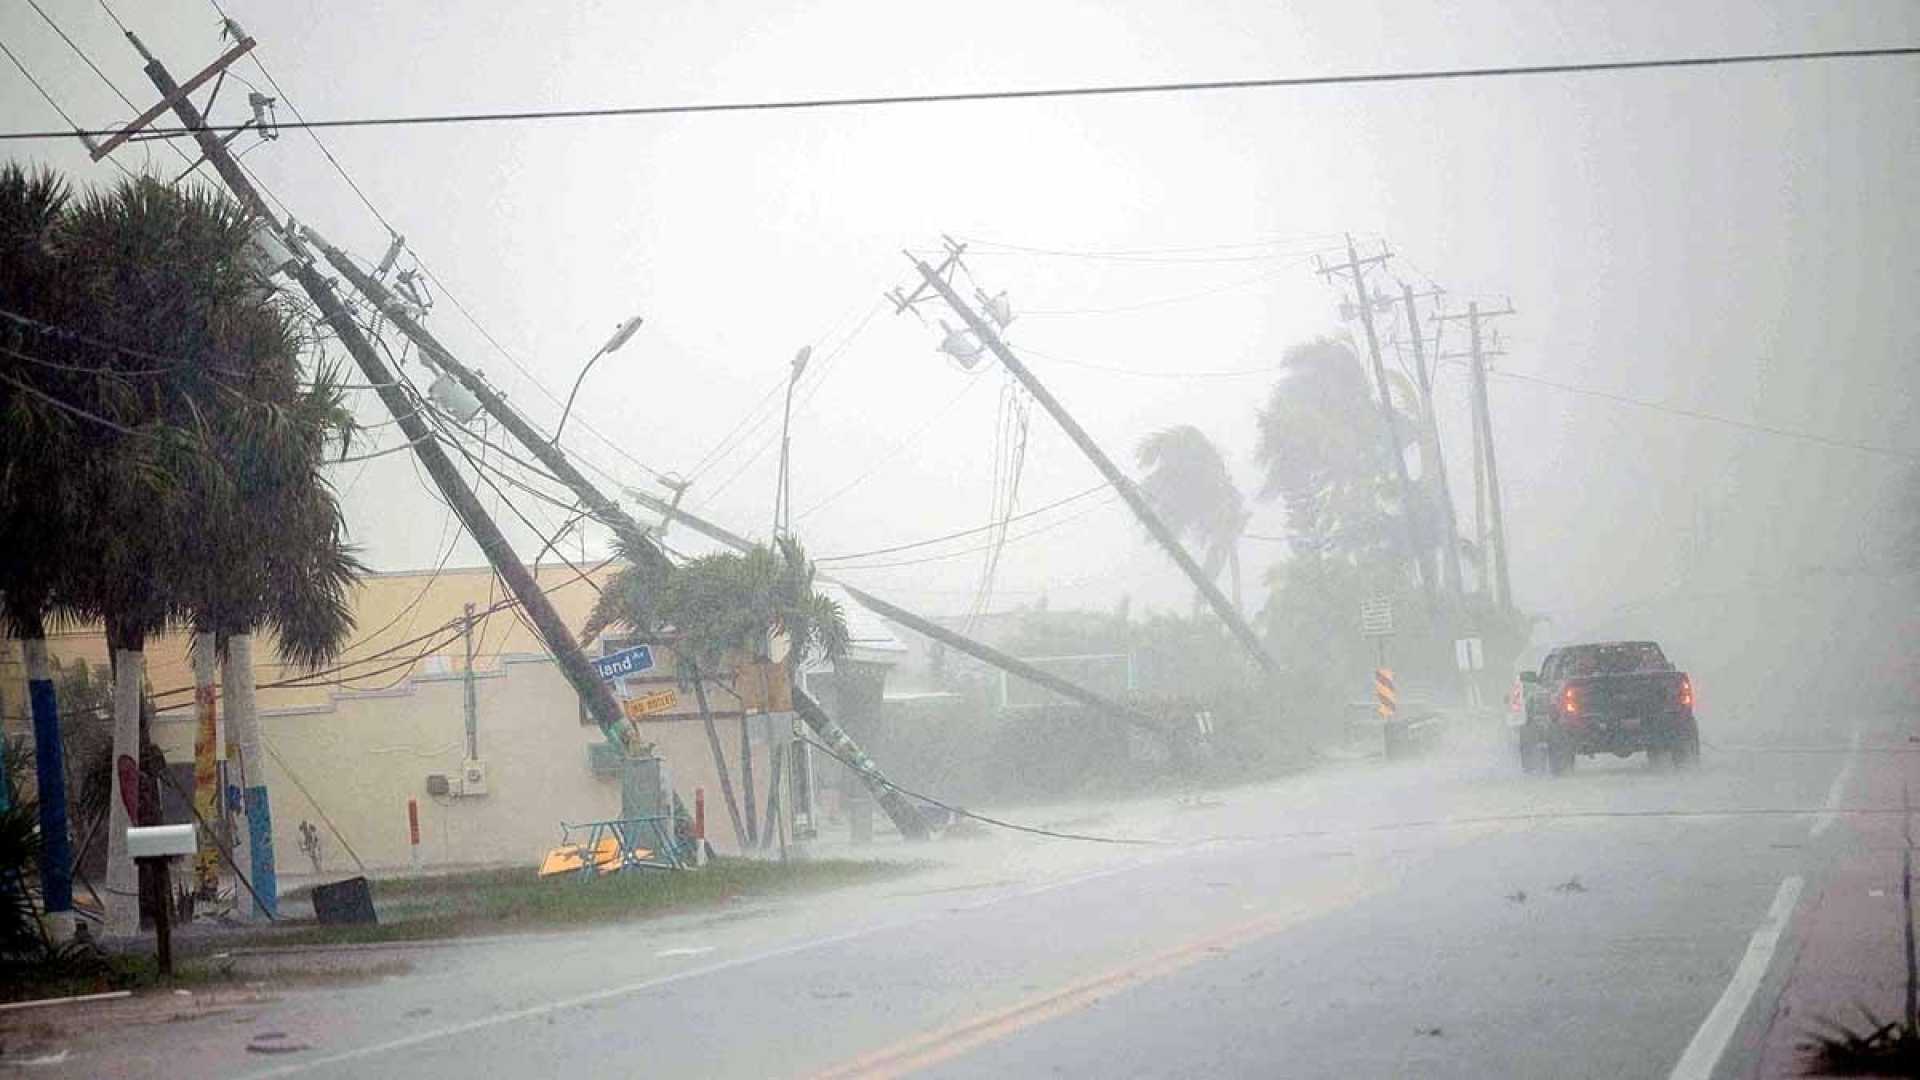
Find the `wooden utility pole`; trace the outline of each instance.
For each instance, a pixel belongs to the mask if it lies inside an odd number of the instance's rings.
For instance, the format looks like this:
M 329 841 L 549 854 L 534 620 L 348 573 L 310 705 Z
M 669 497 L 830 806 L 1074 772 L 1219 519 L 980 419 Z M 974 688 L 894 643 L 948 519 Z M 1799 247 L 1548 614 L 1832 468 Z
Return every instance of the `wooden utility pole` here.
M 1416 297 L 1410 284 L 1402 283 L 1402 298 L 1413 350 L 1418 386 L 1422 401 L 1425 440 L 1432 453 L 1430 466 L 1434 469 L 1445 532 L 1442 551 L 1442 568 L 1446 586 L 1457 601 L 1463 598 L 1463 578 L 1459 549 L 1458 526 L 1437 425 L 1437 418 L 1433 403 L 1431 374 L 1426 361 L 1423 337 L 1416 307 Z
M 568 487 L 594 517 L 617 533 L 635 558 L 664 558 L 644 528 L 582 475 L 558 444 L 542 433 L 508 404 L 492 385 L 461 363 L 407 309 L 393 294 L 310 228 L 302 232 L 325 256 L 330 264 L 371 301 L 390 322 L 417 344 L 427 361 L 456 378 L 506 430 L 556 478 Z M 836 753 L 861 764 L 860 775 L 902 835 L 914 840 L 927 836 L 928 829 L 917 808 L 896 790 L 858 744 L 820 707 L 808 700 L 809 707 L 799 708 L 800 715 Z M 630 492 L 638 501 L 712 536 L 715 530 L 678 506 L 683 487 L 670 503 L 636 491 Z M 727 532 L 729 546 L 744 552 L 754 545 Z M 797 702 L 808 696 L 797 687 L 793 690 Z M 695 691 L 704 694 L 704 684 L 696 677 Z M 736 810 L 731 798 L 727 799 L 730 812 Z M 730 784 L 723 772 L 723 787 Z
M 1430 612 L 1437 612 L 1437 594 L 1432 567 L 1422 537 L 1424 526 L 1419 503 L 1415 497 L 1404 454 L 1373 317 L 1373 299 L 1369 294 L 1362 271 L 1367 265 L 1383 263 L 1392 256 L 1386 252 L 1363 259 L 1358 256 L 1352 237 L 1348 234 L 1346 241 L 1348 260 L 1344 265 L 1321 266 L 1318 273 L 1330 279 L 1336 274 L 1345 273 L 1352 279 L 1358 313 L 1363 327 L 1372 371 L 1389 440 L 1389 451 L 1401 494 L 1410 558 L 1421 584 Z
M 1436 316 L 1438 322 L 1465 318 L 1469 328 L 1469 360 L 1471 365 L 1474 421 L 1477 456 L 1483 472 L 1475 477 L 1477 486 L 1484 479 L 1486 524 L 1480 537 L 1483 574 L 1489 581 L 1490 599 L 1499 607 L 1512 608 L 1510 576 L 1497 462 L 1488 405 L 1485 361 L 1488 353 L 1484 346 L 1482 325 L 1485 320 L 1514 313 L 1511 303 L 1499 311 L 1482 312 L 1477 302 L 1471 302 L 1465 315 Z M 1484 567 L 1491 567 L 1491 574 L 1484 573 Z
M 943 276 L 921 259 L 912 258 L 926 285 L 938 294 L 978 338 L 1049 413 L 1123 499 L 1152 536 L 1194 584 L 1216 614 L 1270 677 L 1278 673 L 1278 666 L 1240 612 L 1185 549 L 1133 483 L 1003 341 L 996 327 L 979 316 L 953 289 Z
M 607 685 L 601 681 L 555 609 L 434 437 L 433 433 L 382 358 L 365 337 L 329 281 L 308 263 L 295 259 L 287 269 L 312 300 L 394 418 L 426 470 L 541 635 L 563 673 L 609 741 L 617 742 L 624 718 Z M 130 31 L 126 36 L 146 61 L 145 71 L 186 127 L 192 130 L 207 159 L 246 208 L 263 220 L 275 220 L 263 197 L 221 140 L 207 127 L 197 107 L 183 94 L 164 66 Z

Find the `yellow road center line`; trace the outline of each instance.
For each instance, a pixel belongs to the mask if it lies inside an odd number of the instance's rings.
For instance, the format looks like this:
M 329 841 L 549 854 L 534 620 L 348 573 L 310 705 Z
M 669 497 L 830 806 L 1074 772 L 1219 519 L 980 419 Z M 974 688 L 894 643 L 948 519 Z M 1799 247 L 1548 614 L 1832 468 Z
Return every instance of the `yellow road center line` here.
M 874 1080 L 904 1076 L 949 1060 L 1032 1027 L 1083 1010 L 1106 996 L 1182 971 L 1203 960 L 1275 934 L 1295 924 L 1357 900 L 1368 891 L 1353 882 L 1341 882 L 1321 896 L 1299 899 L 1287 909 L 1268 913 L 1143 959 L 1128 963 L 997 1010 L 902 1041 L 816 1074 L 815 1080 Z

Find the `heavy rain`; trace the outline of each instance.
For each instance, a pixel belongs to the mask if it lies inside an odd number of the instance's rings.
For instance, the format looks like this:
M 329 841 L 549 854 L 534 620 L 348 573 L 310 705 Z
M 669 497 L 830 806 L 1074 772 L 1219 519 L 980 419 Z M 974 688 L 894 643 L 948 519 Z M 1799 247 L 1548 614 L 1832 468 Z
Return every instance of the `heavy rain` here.
M 1920 214 L 1920 11 L 1905 3 L 1298 4 L 300 5 L 224 0 L 19 0 L 0 9 L 0 1067 L 45 1076 L 1080 1076 L 1754 1077 L 1920 1074 L 1911 787 L 1920 781 Z

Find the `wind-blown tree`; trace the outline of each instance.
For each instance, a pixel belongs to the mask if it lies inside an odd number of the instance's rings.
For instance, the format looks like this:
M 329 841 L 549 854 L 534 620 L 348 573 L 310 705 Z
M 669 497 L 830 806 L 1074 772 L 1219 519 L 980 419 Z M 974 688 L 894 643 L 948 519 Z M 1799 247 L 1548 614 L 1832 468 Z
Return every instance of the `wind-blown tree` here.
M 1202 552 L 1201 567 L 1209 578 L 1216 578 L 1223 568 L 1229 569 L 1235 607 L 1241 606 L 1241 571 L 1238 544 L 1250 518 L 1245 501 L 1217 447 L 1196 426 L 1180 425 L 1153 432 L 1136 447 L 1136 461 L 1146 472 L 1139 486 L 1167 525 L 1178 536 L 1192 540 Z M 1203 600 L 1196 589 L 1194 612 L 1197 617 Z
M 1256 459 L 1264 472 L 1259 498 L 1283 500 L 1292 559 L 1270 571 L 1270 599 L 1265 615 L 1269 634 L 1301 693 L 1322 706 L 1333 707 L 1369 660 L 1353 626 L 1362 596 L 1399 593 L 1407 584 L 1414 553 L 1407 551 L 1406 506 L 1389 456 L 1405 448 L 1391 446 L 1361 361 L 1347 343 L 1325 337 L 1289 349 L 1282 358 L 1282 374 L 1257 416 Z M 1401 604 L 1402 621 L 1414 618 L 1416 605 Z M 1403 434 L 1417 430 L 1410 418 L 1398 425 Z
M 843 616 L 832 600 L 811 590 L 811 570 L 797 541 L 783 538 L 780 553 L 761 545 L 745 553 L 724 552 L 696 557 L 677 567 L 651 556 L 652 542 L 643 538 L 644 548 L 616 538 L 615 551 L 629 564 L 603 588 L 581 637 L 590 641 L 609 626 L 621 626 L 634 635 L 667 644 L 694 692 L 737 843 L 745 850 L 750 840 L 706 692 L 704 674 L 744 660 L 766 661 L 771 633 L 787 636 L 792 664 L 813 652 L 831 659 L 843 655 L 848 638 Z
M 1316 558 L 1335 553 L 1351 557 L 1389 553 L 1405 544 L 1396 540 L 1394 517 L 1399 503 L 1383 426 L 1359 359 L 1346 343 L 1327 337 L 1288 349 L 1282 359 L 1282 374 L 1257 416 L 1256 459 L 1264 471 L 1261 499 L 1281 498 L 1286 510 L 1290 545 L 1297 556 Z
M 850 644 L 844 613 L 837 602 L 814 588 L 814 569 L 797 538 L 780 537 L 773 548 L 761 544 L 743 553 L 727 552 L 696 557 L 677 567 L 668 564 L 645 538 L 616 537 L 615 551 L 628 564 L 604 586 L 582 632 L 582 641 L 591 641 L 608 627 L 620 627 L 641 638 L 667 644 L 691 680 L 738 843 L 746 848 L 748 837 L 738 809 L 717 730 L 713 723 L 702 674 L 743 659 L 767 661 L 774 639 L 784 639 L 788 648 L 782 661 L 791 680 L 811 658 L 840 659 Z M 916 808 L 887 783 L 856 743 L 796 685 L 793 694 L 796 711 L 832 753 L 851 763 L 904 835 L 915 839 L 925 835 L 925 825 Z
M 90 408 L 130 432 L 79 469 L 78 487 L 87 510 L 73 536 L 86 556 L 72 580 L 72 604 L 103 621 L 114 663 L 114 767 L 107 876 L 110 931 L 129 932 L 138 924 L 124 833 L 134 812 L 146 637 L 164 628 L 197 624 L 234 635 L 265 623 L 282 635 L 281 653 L 297 664 L 317 663 L 336 652 L 349 628 L 344 591 L 357 567 L 342 542 L 337 505 L 319 472 L 325 441 L 344 424 L 337 382 L 327 370 L 307 380 L 292 310 L 262 287 L 248 256 L 255 219 L 209 187 L 174 188 L 143 179 L 90 195 L 70 208 L 59 228 L 62 251 L 90 342 L 123 343 L 147 359 L 140 376 L 101 382 Z M 120 349 L 89 346 L 94 357 L 131 355 Z

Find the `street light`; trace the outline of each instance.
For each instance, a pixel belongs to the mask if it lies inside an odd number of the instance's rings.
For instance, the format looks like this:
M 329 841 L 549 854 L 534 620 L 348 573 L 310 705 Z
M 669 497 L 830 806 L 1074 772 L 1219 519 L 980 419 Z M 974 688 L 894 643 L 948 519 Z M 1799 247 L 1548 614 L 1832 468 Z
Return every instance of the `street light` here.
M 781 452 L 778 475 L 772 534 L 776 539 L 791 520 L 789 458 L 789 432 L 792 401 L 794 390 L 810 359 L 811 345 L 801 347 L 793 359 L 785 400 L 781 441 Z
M 571 390 L 559 422 L 550 442 L 557 444 L 579 389 L 587 373 L 601 356 L 616 351 L 630 339 L 644 321 L 641 316 L 635 316 L 618 325 L 613 335 L 584 365 Z

